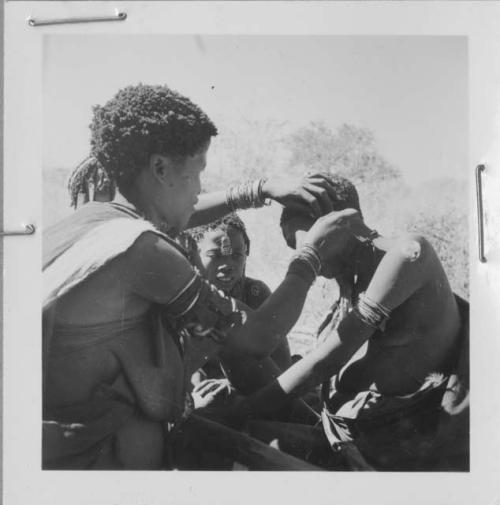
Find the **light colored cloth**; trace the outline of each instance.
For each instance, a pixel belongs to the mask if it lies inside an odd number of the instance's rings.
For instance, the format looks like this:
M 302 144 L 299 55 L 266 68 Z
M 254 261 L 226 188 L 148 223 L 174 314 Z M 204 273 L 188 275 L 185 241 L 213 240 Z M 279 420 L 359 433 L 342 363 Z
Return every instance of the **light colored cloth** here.
M 95 325 L 54 324 L 58 300 L 112 260 L 129 249 L 141 234 L 151 231 L 161 237 L 173 248 L 186 255 L 182 248 L 127 206 L 113 202 L 99 203 L 91 202 L 44 233 L 43 284 L 44 414 L 43 451 L 45 468 L 130 468 L 153 469 L 169 463 L 162 461 L 169 430 L 180 421 L 185 410 L 186 388 L 192 369 L 200 366 L 200 356 L 209 355 L 218 344 L 213 339 L 223 340 L 228 329 L 243 323 L 244 315 L 238 311 L 233 300 L 225 296 L 208 283 L 193 269 L 191 279 L 167 305 L 152 304 L 145 317 L 129 320 L 110 321 Z M 86 381 L 94 390 L 86 400 L 68 405 L 73 389 Z M 114 380 L 103 383 L 96 375 L 94 364 L 100 362 L 112 375 L 117 370 Z
M 130 208 L 110 203 L 90 203 L 44 233 L 43 293 L 44 387 L 43 468 L 120 468 L 128 465 L 119 458 L 117 437 L 121 429 L 132 421 L 137 425 L 148 426 L 149 432 L 162 431 L 167 423 L 180 418 L 184 405 L 184 367 L 182 361 L 182 346 L 177 334 L 169 331 L 168 322 L 159 307 L 153 309 L 143 319 L 111 321 L 98 326 L 54 325 L 54 314 L 58 299 L 129 248 L 143 232 L 153 232 L 172 242 Z M 70 405 L 58 405 L 52 384 L 60 383 L 65 376 L 71 384 L 71 362 L 81 366 L 80 372 L 92 374 L 92 361 L 111 354 L 119 363 L 120 370 L 112 384 L 101 384 L 86 401 Z M 161 463 L 157 458 L 152 464 L 155 469 Z M 151 463 L 147 461 L 141 465 L 145 468 Z M 137 353 L 138 345 L 142 352 Z
M 101 224 L 87 231 L 81 238 L 70 245 L 54 260 L 50 261 L 43 271 L 43 305 L 44 309 L 110 261 L 130 248 L 141 234 L 148 231 L 161 235 L 151 223 L 142 219 L 132 219 L 128 217 L 117 217 Z

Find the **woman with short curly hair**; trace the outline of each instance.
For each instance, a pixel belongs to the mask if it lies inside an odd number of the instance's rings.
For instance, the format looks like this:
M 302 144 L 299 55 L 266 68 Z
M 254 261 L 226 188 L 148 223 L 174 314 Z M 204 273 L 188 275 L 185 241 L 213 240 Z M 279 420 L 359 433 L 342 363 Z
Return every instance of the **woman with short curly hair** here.
M 185 250 L 171 239 L 186 227 L 206 223 L 235 210 L 262 206 L 267 197 L 289 207 L 300 207 L 315 215 L 331 211 L 330 184 L 323 176 L 307 176 L 299 185 L 262 179 L 201 196 L 200 176 L 206 165 L 211 138 L 218 132 L 204 112 L 189 99 L 165 86 L 138 85 L 124 88 L 104 105 L 95 107 L 91 128 L 91 162 L 118 188 L 113 202 L 90 202 L 44 232 L 43 284 L 44 406 L 43 454 L 45 468 L 73 468 L 150 469 L 172 467 L 164 449 L 179 424 L 199 398 L 188 390 L 188 377 L 222 347 L 229 347 L 259 359 L 266 357 L 297 320 L 309 288 L 319 272 L 320 257 L 328 257 L 330 228 L 327 219 L 308 233 L 308 244 L 292 262 L 283 282 L 256 312 L 225 295 L 201 277 L 187 259 Z M 217 392 L 203 390 L 205 398 Z

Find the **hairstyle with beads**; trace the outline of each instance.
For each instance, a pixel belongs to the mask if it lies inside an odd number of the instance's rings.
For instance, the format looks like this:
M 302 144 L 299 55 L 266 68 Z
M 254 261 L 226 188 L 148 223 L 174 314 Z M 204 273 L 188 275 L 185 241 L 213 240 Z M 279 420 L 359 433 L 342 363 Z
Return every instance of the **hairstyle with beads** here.
M 151 154 L 159 154 L 179 158 L 196 155 L 212 137 L 218 134 L 215 126 L 203 111 L 186 97 L 164 85 L 148 85 L 140 84 L 135 86 L 129 86 L 121 90 L 110 100 L 104 106 L 93 106 L 93 118 L 90 125 L 91 135 L 91 155 L 121 191 L 125 192 L 133 183 L 140 170 L 148 164 Z
M 238 231 L 242 234 L 243 239 L 248 255 L 250 250 L 250 240 L 247 233 L 245 225 L 239 216 L 235 213 L 231 213 L 218 220 L 205 225 L 190 229 L 186 231 L 196 242 L 201 241 L 208 232 L 218 230 L 227 231 L 230 227 Z

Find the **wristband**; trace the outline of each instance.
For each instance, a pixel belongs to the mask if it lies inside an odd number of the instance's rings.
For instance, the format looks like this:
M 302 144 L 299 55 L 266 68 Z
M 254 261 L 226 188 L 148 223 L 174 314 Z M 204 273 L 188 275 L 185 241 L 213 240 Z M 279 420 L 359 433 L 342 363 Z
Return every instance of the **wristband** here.
M 314 246 L 310 244 L 304 244 L 296 253 L 293 257 L 288 269 L 287 274 L 294 274 L 299 276 L 309 283 L 312 284 L 316 278 L 320 273 L 322 268 L 321 261 L 319 254 Z
M 310 263 L 314 271 L 316 276 L 320 275 L 322 268 L 322 264 L 321 259 L 317 250 L 313 245 L 309 244 L 305 244 L 301 246 L 298 252 L 298 255 L 303 258 Z
M 266 201 L 263 195 L 263 186 L 266 181 L 265 179 L 257 179 L 259 180 L 246 182 L 236 186 L 229 186 L 226 192 L 226 203 L 232 212 L 239 210 L 243 210 L 251 208 L 259 208 L 265 205 Z

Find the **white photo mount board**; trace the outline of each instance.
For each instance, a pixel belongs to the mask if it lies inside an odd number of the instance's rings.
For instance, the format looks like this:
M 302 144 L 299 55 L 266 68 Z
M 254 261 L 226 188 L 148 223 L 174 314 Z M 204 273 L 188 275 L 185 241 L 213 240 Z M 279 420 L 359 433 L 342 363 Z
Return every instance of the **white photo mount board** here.
M 47 34 L 177 34 L 372 35 L 467 36 L 469 52 L 469 127 L 470 199 L 463 203 L 470 208 L 471 370 L 471 470 L 469 474 L 341 473 L 309 474 L 272 473 L 152 472 L 41 472 L 41 309 L 41 232 L 29 237 L 4 238 L 4 316 L 3 495 L 5 504 L 176 504 L 232 504 L 277 502 L 291 504 L 359 504 L 365 500 L 372 504 L 459 504 L 500 505 L 500 430 L 500 396 L 496 391 L 500 351 L 500 244 L 498 239 L 500 179 L 500 2 L 144 2 L 16 2 L 5 4 L 4 229 L 11 229 L 27 223 L 42 224 L 42 114 L 51 114 L 43 108 L 41 89 L 44 69 L 43 42 Z M 27 18 L 55 18 L 112 14 L 116 11 L 127 12 L 127 21 L 121 22 L 34 27 L 27 25 Z M 484 162 L 485 248 L 487 263 L 479 263 L 475 190 L 475 166 Z

